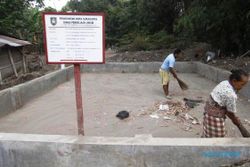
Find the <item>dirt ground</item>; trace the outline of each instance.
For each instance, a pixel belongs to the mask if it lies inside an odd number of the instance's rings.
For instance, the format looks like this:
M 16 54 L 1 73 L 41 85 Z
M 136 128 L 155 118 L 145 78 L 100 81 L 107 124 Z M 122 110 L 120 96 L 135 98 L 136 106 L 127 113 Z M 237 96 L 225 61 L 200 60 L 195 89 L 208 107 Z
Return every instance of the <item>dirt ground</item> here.
M 18 72 L 18 76 L 17 78 L 14 74 L 6 78 L 4 78 L 0 84 L 0 90 L 1 90 L 17 85 L 31 80 L 44 75 L 51 72 L 56 70 L 60 68 L 59 65 L 50 65 L 46 64 L 45 58 L 44 55 L 41 55 L 41 56 L 37 53 L 28 53 L 30 54 L 26 56 L 27 58 L 26 63 L 27 61 L 27 72 L 25 73 L 23 72 L 23 68 L 16 72 Z
M 202 121 L 204 103 L 200 103 L 197 107 L 191 109 L 187 109 L 183 100 L 184 97 L 194 99 L 205 100 L 210 92 L 216 84 L 195 74 L 180 74 L 181 78 L 186 81 L 190 88 L 188 91 L 182 91 L 174 80 L 171 81 L 170 89 L 173 99 L 169 101 L 164 97 L 160 82 L 160 78 L 158 74 L 144 74 L 108 73 L 100 74 L 87 73 L 82 74 L 84 117 L 85 132 L 87 136 L 100 136 L 131 137 L 137 134 L 151 134 L 155 137 L 201 137 L 201 124 L 197 124 Z M 0 119 L 0 132 L 22 133 L 41 134 L 53 134 L 74 135 L 77 133 L 74 85 L 74 80 L 70 81 L 60 85 L 51 91 L 33 100 L 15 112 L 8 115 Z M 246 128 L 250 130 L 250 114 L 249 116 L 250 103 L 245 98 L 239 98 L 238 115 L 244 121 Z M 234 125 L 227 120 L 228 137 L 239 137 L 240 134 Z M 121 120 L 116 117 L 117 112 L 127 110 L 130 114 L 129 119 Z M 159 111 L 159 105 L 169 103 L 170 111 Z M 178 115 L 170 105 L 174 102 L 178 102 L 179 113 Z

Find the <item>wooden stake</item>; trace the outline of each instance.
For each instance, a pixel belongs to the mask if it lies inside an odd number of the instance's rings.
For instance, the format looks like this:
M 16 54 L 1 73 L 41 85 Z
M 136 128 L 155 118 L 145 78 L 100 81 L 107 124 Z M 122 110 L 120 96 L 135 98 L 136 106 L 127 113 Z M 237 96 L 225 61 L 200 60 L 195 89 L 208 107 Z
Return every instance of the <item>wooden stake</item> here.
M 12 55 L 11 51 L 8 47 L 8 52 L 11 64 L 16 77 L 18 77 L 18 75 L 14 61 Z
M 27 69 L 26 60 L 26 56 L 23 52 L 23 48 L 17 50 L 19 51 L 19 52 L 22 56 L 23 70 L 24 74 L 27 73 Z
M 4 84 L 3 83 L 1 70 L 0 72 L 0 85 Z

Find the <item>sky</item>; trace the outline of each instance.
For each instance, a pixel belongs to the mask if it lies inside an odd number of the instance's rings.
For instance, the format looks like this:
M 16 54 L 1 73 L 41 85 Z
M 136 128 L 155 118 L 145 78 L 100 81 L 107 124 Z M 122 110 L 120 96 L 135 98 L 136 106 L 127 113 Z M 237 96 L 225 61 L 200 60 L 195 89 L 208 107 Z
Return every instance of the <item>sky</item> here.
M 43 1 L 46 7 L 50 7 L 49 6 L 53 8 L 57 9 L 57 11 L 61 10 L 62 7 L 66 5 L 67 1 L 70 1 L 68 0 L 45 0 Z

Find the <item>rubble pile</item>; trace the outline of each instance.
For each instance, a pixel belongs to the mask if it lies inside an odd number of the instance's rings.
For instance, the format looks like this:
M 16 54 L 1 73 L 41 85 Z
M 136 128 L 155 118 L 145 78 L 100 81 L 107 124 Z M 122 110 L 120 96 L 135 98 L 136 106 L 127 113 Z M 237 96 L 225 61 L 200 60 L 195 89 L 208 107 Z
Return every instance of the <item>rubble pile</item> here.
M 146 110 L 142 113 L 137 116 L 142 116 L 149 115 L 150 118 L 155 119 L 159 119 L 164 121 L 164 125 L 161 125 L 161 127 L 167 127 L 168 125 L 167 123 L 171 121 L 181 125 L 182 126 L 179 127 L 185 131 L 191 131 L 192 127 L 196 125 L 200 125 L 202 123 L 196 117 L 192 116 L 188 113 L 194 106 L 190 107 L 191 106 L 186 103 L 187 100 L 185 99 L 184 101 L 172 100 L 170 100 L 162 102 L 157 102 L 151 107 Z M 199 104 L 197 103 L 195 106 L 196 106 Z

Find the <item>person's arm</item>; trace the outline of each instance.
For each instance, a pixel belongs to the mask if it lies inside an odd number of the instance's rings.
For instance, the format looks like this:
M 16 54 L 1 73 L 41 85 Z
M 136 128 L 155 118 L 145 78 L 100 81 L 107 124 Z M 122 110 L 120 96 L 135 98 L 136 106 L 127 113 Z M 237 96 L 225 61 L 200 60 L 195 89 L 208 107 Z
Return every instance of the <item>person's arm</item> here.
M 240 120 L 235 114 L 231 112 L 227 112 L 226 114 L 238 128 L 240 131 L 243 137 L 250 137 L 250 133 L 248 131 L 243 125 Z
M 171 67 L 170 66 L 169 70 L 172 74 L 174 77 L 175 78 L 177 79 L 178 78 L 176 73 L 174 69 Z
M 239 126 L 241 123 L 240 119 L 232 112 L 226 112 L 226 114 L 236 126 Z
M 237 97 L 236 97 L 232 94 L 228 94 L 226 102 L 226 107 L 227 111 L 226 114 L 236 126 L 240 124 L 240 121 L 238 117 L 237 118 L 235 114 L 236 112 L 236 103 Z
M 169 64 L 169 70 L 174 77 L 174 78 L 178 79 L 177 75 L 174 69 L 175 61 L 174 57 L 173 59 L 170 59 Z
M 229 96 L 228 100 L 227 101 L 227 110 L 226 114 L 236 126 L 237 126 L 241 133 L 243 137 L 250 137 L 250 133 L 248 131 L 243 125 L 238 117 L 235 115 L 236 111 L 236 98 L 233 96 Z

